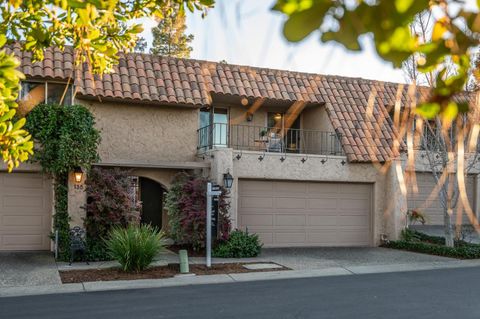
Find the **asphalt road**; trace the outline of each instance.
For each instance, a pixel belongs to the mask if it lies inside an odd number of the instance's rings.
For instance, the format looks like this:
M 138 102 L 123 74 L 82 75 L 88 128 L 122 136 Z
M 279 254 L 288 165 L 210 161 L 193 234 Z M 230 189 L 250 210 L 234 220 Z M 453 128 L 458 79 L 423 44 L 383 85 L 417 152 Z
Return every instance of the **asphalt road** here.
M 24 318 L 47 319 L 64 318 L 113 318 L 117 319 L 130 318 L 315 318 L 369 318 L 418 318 L 453 319 L 480 318 L 480 268 L 464 268 L 427 271 L 298 279 L 228 284 L 206 285 L 151 289 L 87 293 L 0 298 L 0 319 Z

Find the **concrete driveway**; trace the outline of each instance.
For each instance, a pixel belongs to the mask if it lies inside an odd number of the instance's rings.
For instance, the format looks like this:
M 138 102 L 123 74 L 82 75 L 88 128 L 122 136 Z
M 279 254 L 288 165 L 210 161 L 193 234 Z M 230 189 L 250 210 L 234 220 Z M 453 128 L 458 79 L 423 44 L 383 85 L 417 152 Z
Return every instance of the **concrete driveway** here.
M 346 268 L 356 266 L 376 266 L 381 265 L 404 264 L 433 263 L 437 262 L 456 261 L 456 259 L 442 257 L 397 250 L 378 247 L 352 248 L 279 248 L 263 249 L 261 254 L 258 258 L 275 262 L 295 270 L 305 270 L 320 269 L 338 267 Z
M 47 252 L 11 252 L 6 253 L 2 252 L 0 255 L 0 288 L 12 286 L 29 286 L 52 285 L 60 284 L 61 283 L 56 264 L 52 254 Z

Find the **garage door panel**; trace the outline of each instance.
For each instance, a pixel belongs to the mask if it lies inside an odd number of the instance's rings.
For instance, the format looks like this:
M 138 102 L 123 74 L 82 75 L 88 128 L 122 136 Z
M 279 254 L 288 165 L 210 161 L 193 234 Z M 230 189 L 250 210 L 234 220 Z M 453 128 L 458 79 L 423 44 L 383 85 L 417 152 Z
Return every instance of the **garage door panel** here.
M 275 243 L 282 245 L 283 244 L 301 244 L 306 242 L 306 236 L 305 232 L 302 231 L 298 232 L 284 232 L 278 231 L 280 232 L 275 232 L 274 235 Z
M 48 250 L 50 247 L 50 242 L 49 235 L 51 230 L 52 194 L 51 181 L 40 174 L 34 173 L 0 173 L 0 250 Z
M 284 198 L 280 197 L 282 198 L 274 198 L 275 206 L 276 207 L 284 209 L 302 209 L 306 208 L 306 203 L 305 199 L 301 198 Z
M 272 214 L 266 215 L 257 215 L 259 214 L 254 215 L 244 214 L 246 215 L 241 215 L 240 218 L 241 224 L 245 225 L 264 226 L 274 226 L 273 219 L 274 221 L 273 216 Z
M 39 174 L 18 174 L 20 173 L 12 174 L 7 174 L 1 173 L 3 176 L 1 185 L 5 187 L 3 191 L 7 192 L 11 192 L 12 189 L 20 188 L 21 189 L 37 189 L 42 190 L 45 186 L 45 179 Z
M 277 195 L 282 196 L 285 194 L 289 196 L 301 195 L 306 193 L 306 185 L 304 184 L 296 184 L 292 185 L 291 183 L 285 182 L 273 182 L 273 187 Z
M 331 215 L 309 215 L 307 216 L 308 220 L 307 225 L 312 226 L 335 226 L 337 222 L 337 217 L 336 215 L 331 213 Z
M 366 215 L 358 215 L 356 216 L 338 216 L 336 220 L 338 226 L 361 226 L 368 227 L 369 225 L 369 220 Z
M 336 209 L 337 205 L 337 199 L 335 198 L 325 198 L 323 199 L 315 198 L 313 199 L 308 199 L 307 201 L 308 205 L 307 203 L 308 208 L 313 209 L 315 209 L 319 211 L 323 211 L 327 210 Z
M 27 209 L 30 211 L 43 211 L 45 207 L 45 198 L 41 195 L 3 195 L 3 207 L 5 210 L 20 209 Z
M 259 192 L 267 194 L 272 194 L 274 193 L 273 188 L 273 184 L 271 183 L 265 183 L 262 181 L 249 181 L 251 182 L 247 185 L 242 185 L 240 182 L 239 186 L 239 190 L 242 194 L 247 195 L 255 195 L 259 193 Z
M 29 215 L 6 215 L 8 216 L 3 216 L 0 230 L 1 229 L 7 229 L 10 227 L 14 227 L 18 229 L 19 227 L 23 228 L 28 227 L 32 227 L 43 228 L 45 223 L 44 220 L 44 216 L 39 215 L 35 216 Z
M 305 226 L 306 224 L 306 219 L 305 215 L 294 214 L 282 215 L 278 215 L 277 213 L 275 220 L 275 225 L 278 226 Z
M 248 208 L 273 208 L 273 198 L 260 197 L 256 197 L 250 196 L 249 197 L 245 197 L 241 199 L 241 207 Z
M 307 183 L 308 194 L 312 194 L 313 196 L 321 194 L 323 195 L 332 194 L 336 195 L 338 192 L 338 184 L 334 183 Z
M 239 227 L 243 229 L 248 227 L 249 231 L 257 233 L 266 247 L 307 246 L 363 246 L 371 244 L 371 185 L 304 182 L 261 181 L 239 180 L 239 208 L 238 213 Z M 248 189 L 251 183 L 257 191 L 255 195 L 245 195 L 244 190 Z M 285 191 L 289 189 L 296 190 L 288 195 L 276 193 L 270 193 L 272 189 Z M 252 197 L 264 199 L 255 203 L 251 201 Z M 272 201 L 272 206 L 264 205 L 268 200 Z M 243 204 L 245 200 L 249 201 L 248 208 Z M 259 182 L 266 185 L 259 187 Z M 306 190 L 302 193 L 297 191 Z

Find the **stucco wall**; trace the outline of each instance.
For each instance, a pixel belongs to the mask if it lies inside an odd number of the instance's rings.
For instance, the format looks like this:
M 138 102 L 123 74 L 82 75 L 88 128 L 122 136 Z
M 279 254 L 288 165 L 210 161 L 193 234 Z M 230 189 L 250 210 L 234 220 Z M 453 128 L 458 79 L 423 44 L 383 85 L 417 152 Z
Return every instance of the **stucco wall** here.
M 312 106 L 314 107 L 306 108 L 303 112 L 303 129 L 308 130 L 316 130 L 333 132 L 334 130 L 324 106 Z
M 401 224 L 401 211 L 404 201 L 400 198 L 393 200 L 393 196 L 398 193 L 398 186 L 395 182 L 393 173 L 386 174 L 381 172 L 371 164 L 341 164 L 345 157 L 330 157 L 323 165 L 320 161 L 326 157 L 309 155 L 304 164 L 300 160 L 305 156 L 294 154 L 288 154 L 284 162 L 280 161 L 281 154 L 267 153 L 262 161 L 257 160 L 262 153 L 256 152 L 242 152 L 240 159 L 236 159 L 236 155 L 241 153 L 236 152 L 231 149 L 219 149 L 211 152 L 213 158 L 206 159 L 211 162 L 211 178 L 221 185 L 223 174 L 228 171 L 234 176 L 234 182 L 231 191 L 231 202 L 230 215 L 235 228 L 237 224 L 237 198 L 238 180 L 243 178 L 258 179 L 305 181 L 346 182 L 371 183 L 373 188 L 373 226 L 372 224 L 373 234 L 372 243 L 377 246 L 380 242 L 380 235 L 385 234 L 390 238 L 397 238 Z
M 102 103 L 80 100 L 76 102 L 87 106 L 94 115 L 96 120 L 96 125 L 101 131 L 102 140 L 99 149 L 101 162 L 142 163 L 171 162 L 183 162 L 195 160 L 197 142 L 198 116 L 198 109 L 177 107 L 173 108 L 153 105 L 134 105 L 106 102 Z

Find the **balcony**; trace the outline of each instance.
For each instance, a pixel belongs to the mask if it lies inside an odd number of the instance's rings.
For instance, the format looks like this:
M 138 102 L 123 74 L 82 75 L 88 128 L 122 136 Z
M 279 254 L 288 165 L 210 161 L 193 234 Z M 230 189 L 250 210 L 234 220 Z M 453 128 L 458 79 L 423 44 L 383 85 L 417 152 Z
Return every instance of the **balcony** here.
M 330 132 L 315 130 L 291 129 L 284 129 L 276 127 L 271 127 L 244 125 L 231 125 L 223 123 L 217 123 L 197 129 L 198 142 L 197 147 L 198 152 L 202 153 L 208 150 L 216 148 L 231 148 L 238 150 L 266 152 L 283 153 L 313 154 L 318 155 L 335 155 L 340 156 L 344 155 L 338 134 L 334 132 Z

